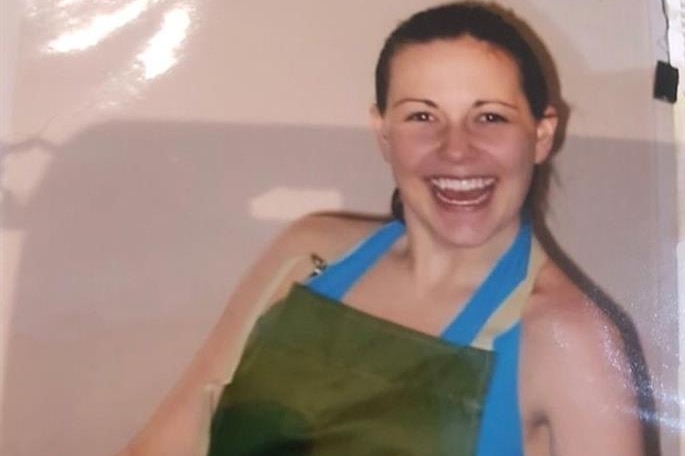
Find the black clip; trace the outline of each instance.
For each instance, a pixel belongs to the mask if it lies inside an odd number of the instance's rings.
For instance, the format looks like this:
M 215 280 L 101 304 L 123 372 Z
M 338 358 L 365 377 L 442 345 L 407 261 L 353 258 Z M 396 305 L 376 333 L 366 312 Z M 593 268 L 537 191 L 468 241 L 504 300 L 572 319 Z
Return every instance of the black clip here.
M 313 272 L 311 274 L 311 278 L 320 275 L 328 266 L 326 261 L 322 258 L 316 254 L 313 253 L 309 256 L 313 264 L 314 268 Z
M 674 104 L 677 100 L 679 78 L 678 69 L 666 62 L 658 60 L 655 74 L 654 87 L 654 98 Z

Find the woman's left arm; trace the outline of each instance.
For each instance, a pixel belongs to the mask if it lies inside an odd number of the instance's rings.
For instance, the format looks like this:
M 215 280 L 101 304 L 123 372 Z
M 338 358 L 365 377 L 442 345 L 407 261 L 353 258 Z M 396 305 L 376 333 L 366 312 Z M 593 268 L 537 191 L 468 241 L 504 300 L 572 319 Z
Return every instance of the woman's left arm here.
M 574 298 L 549 304 L 525 337 L 524 346 L 533 359 L 523 359 L 522 364 L 527 370 L 527 376 L 532 382 L 526 393 L 536 403 L 548 429 L 550 453 L 555 456 L 585 456 L 589 455 L 622 456 L 644 455 L 643 433 L 634 381 L 621 334 L 608 316 L 581 294 Z

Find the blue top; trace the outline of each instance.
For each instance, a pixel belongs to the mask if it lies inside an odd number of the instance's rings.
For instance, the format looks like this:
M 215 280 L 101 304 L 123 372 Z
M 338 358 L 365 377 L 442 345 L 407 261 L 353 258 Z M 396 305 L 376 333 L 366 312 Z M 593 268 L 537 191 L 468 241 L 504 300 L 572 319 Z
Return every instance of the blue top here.
M 513 327 L 494 338 L 493 349 L 496 354 L 495 364 L 485 403 L 477 449 L 477 456 L 523 456 L 522 437 L 518 398 L 518 359 L 520 336 L 520 323 L 516 323 Z M 470 345 L 490 316 L 495 312 L 527 274 L 532 236 L 530 222 L 524 219 L 516 239 L 495 265 L 485 280 L 442 334 L 441 338 L 457 345 Z M 327 267 L 322 274 L 311 278 L 306 284 L 311 290 L 335 300 L 342 301 L 345 294 L 385 253 L 405 231 L 404 223 L 393 221 L 383 226 L 341 258 Z

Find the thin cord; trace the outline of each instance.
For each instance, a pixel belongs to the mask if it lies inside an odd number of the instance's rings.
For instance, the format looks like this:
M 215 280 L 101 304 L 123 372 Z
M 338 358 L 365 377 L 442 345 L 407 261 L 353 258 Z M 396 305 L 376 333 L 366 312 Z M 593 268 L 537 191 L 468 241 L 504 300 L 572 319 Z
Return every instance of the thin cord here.
M 669 40 L 669 31 L 670 27 L 668 11 L 667 0 L 661 0 L 662 12 L 664 18 L 665 26 L 664 36 L 660 39 L 659 39 L 657 43 L 661 49 L 665 51 L 667 60 L 670 65 L 671 62 Z

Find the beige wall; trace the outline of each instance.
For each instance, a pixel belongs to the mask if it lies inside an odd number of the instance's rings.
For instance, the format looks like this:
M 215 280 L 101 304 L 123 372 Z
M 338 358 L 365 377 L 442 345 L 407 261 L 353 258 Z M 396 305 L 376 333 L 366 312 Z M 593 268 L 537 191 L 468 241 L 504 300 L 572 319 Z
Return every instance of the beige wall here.
M 366 115 L 372 99 L 372 66 L 385 33 L 409 12 L 436 2 L 415 0 L 256 2 L 244 0 L 121 0 L 114 2 L 23 0 L 3 5 L 2 156 L 2 317 L 3 376 L 2 455 L 28 456 L 48 454 L 109 455 L 139 427 L 180 372 L 216 318 L 242 270 L 287 219 L 320 208 L 384 211 L 392 183 L 368 133 Z M 646 0 L 573 1 L 509 0 L 510 4 L 545 38 L 562 76 L 563 94 L 572 111 L 565 147 L 555 160 L 558 166 L 549 223 L 558 241 L 583 270 L 634 317 L 655 381 L 666 454 L 677 454 L 677 305 L 675 291 L 675 174 L 670 106 L 650 99 L 652 69 L 661 35 L 658 11 Z

